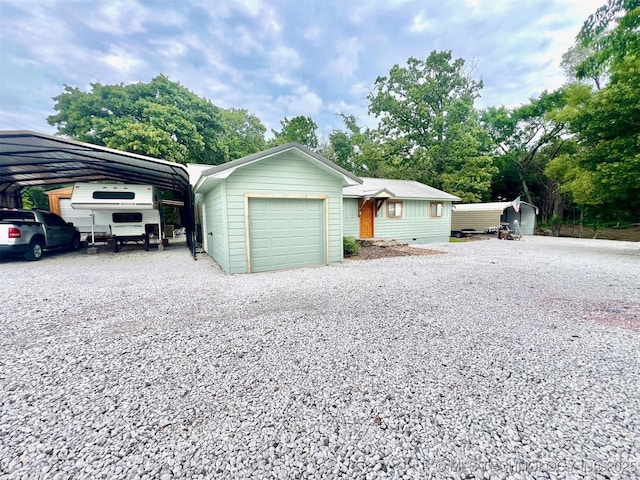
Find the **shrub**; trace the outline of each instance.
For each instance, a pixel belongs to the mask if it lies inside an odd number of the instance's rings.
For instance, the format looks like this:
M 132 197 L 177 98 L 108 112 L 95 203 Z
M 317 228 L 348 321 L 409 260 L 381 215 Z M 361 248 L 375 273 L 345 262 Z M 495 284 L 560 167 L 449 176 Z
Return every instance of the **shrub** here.
M 356 239 L 352 237 L 343 237 L 343 251 L 345 256 L 357 255 L 359 249 L 359 245 Z

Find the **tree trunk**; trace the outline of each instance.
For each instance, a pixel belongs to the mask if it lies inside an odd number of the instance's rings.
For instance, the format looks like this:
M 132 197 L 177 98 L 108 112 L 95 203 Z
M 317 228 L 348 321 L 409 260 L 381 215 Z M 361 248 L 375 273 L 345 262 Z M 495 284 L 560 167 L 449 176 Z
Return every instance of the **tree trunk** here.
M 525 179 L 522 171 L 521 168 L 517 168 L 518 174 L 521 184 L 525 198 L 525 201 L 530 204 L 533 204 L 528 186 L 528 185 Z

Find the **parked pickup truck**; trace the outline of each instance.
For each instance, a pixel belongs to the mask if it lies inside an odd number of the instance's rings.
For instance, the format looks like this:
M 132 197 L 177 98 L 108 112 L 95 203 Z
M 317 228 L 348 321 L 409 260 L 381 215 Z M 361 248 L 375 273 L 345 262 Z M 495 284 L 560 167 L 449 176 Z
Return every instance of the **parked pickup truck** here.
M 44 249 L 61 248 L 77 249 L 80 244 L 80 233 L 72 224 L 67 222 L 59 216 L 53 213 L 41 210 L 7 209 L 2 208 L 0 212 L 0 258 L 12 254 L 22 254 L 26 260 L 34 261 L 40 259 Z

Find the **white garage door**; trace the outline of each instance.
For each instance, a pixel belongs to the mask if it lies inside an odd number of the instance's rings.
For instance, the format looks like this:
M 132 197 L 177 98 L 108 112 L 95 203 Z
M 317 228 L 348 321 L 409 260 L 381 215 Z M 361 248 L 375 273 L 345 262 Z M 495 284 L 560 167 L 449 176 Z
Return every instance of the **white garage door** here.
M 325 201 L 321 199 L 257 198 L 249 198 L 249 235 L 251 271 L 256 272 L 326 264 Z

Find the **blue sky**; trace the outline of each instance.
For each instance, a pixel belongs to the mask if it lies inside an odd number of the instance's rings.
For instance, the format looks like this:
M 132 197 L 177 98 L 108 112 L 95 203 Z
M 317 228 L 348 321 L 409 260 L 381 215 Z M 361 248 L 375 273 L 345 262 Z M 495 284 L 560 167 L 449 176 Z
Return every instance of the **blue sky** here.
M 53 113 L 54 97 L 62 92 L 65 84 L 87 91 L 92 83 L 112 84 L 146 82 L 161 73 L 222 108 L 245 108 L 259 117 L 268 129 L 279 129 L 282 118 L 306 115 L 317 121 L 320 137 L 344 126 L 336 113 L 355 114 L 362 124 L 374 125 L 374 120 L 368 117 L 366 96 L 378 76 L 386 75 L 394 64 L 404 64 L 410 56 L 426 58 L 432 50 L 451 50 L 455 58 L 463 57 L 485 85 L 476 106 L 516 106 L 545 90 L 562 86 L 565 78 L 559 64 L 562 53 L 570 47 L 584 20 L 606 1 L 602 0 L 279 0 L 109 0 L 0 0 L 0 129 L 24 129 L 53 134 L 56 130 L 47 124 L 46 117 Z

